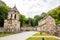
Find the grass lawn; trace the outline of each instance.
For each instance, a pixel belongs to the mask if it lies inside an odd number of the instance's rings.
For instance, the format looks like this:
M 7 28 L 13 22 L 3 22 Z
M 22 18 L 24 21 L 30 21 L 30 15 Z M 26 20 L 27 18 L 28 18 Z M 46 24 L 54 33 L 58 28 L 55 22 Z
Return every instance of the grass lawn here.
M 38 33 L 37 33 L 31 36 L 37 36 L 35 37 L 30 37 L 25 40 L 42 40 L 42 37 L 36 37 L 39 36 L 54 36 L 49 34 L 43 33 L 41 35 L 39 31 Z M 44 37 L 44 40 L 60 40 L 60 39 L 58 39 L 50 37 L 46 38 L 48 37 Z
M 40 34 L 40 32 L 37 33 L 32 36 L 53 36 L 50 34 L 44 33 Z
M 36 38 L 32 37 L 30 37 L 27 39 L 25 40 L 42 40 L 41 36 L 40 38 L 38 37 L 39 38 L 35 37 Z M 60 39 L 52 38 L 48 37 L 50 38 L 44 38 L 44 40 L 58 40 Z
M 0 37 L 2 37 L 11 35 L 13 34 L 5 33 L 0 33 Z

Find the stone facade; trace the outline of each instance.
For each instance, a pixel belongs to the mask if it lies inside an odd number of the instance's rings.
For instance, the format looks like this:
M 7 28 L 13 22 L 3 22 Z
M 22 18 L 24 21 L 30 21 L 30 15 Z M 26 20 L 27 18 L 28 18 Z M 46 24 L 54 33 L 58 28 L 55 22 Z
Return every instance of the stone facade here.
M 56 26 L 54 18 L 53 18 L 49 15 L 47 16 L 38 22 L 38 26 L 39 26 L 37 29 L 38 31 L 42 31 L 50 34 L 54 34 L 56 31 L 56 27 L 54 26 Z
M 5 21 L 4 19 L 4 30 L 5 28 L 4 32 L 16 32 L 14 33 L 20 32 L 20 26 L 19 17 L 19 13 L 15 5 L 12 9 L 11 7 L 11 9 L 8 13 L 8 17 Z
M 59 37 L 60 37 L 60 25 L 59 23 L 56 27 L 56 31 L 55 35 Z

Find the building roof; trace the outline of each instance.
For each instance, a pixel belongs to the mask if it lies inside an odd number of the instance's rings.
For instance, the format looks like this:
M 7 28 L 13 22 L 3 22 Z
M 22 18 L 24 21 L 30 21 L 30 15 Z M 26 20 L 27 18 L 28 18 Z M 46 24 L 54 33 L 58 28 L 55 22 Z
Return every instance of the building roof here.
M 43 21 L 44 20 L 48 17 L 50 16 L 50 17 L 52 16 L 48 15 L 47 16 L 40 20 L 39 22 Z
M 12 7 L 10 11 L 14 11 L 19 13 L 18 9 L 16 8 L 16 4 L 13 8 Z

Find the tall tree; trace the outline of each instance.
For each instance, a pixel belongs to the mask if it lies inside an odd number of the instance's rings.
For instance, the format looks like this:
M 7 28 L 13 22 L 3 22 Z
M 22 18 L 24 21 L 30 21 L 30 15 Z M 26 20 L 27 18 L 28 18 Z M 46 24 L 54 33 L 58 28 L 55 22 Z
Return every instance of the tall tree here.
M 26 24 L 27 18 L 23 15 L 21 14 L 19 15 L 21 24 L 19 25 L 24 26 Z
M 52 16 L 55 20 L 56 24 L 60 24 L 60 6 L 57 7 L 49 11 L 48 14 Z
M 4 2 L 0 0 L 0 26 L 3 26 L 4 22 L 4 19 L 6 19 L 8 14 L 9 9 L 10 9 Z

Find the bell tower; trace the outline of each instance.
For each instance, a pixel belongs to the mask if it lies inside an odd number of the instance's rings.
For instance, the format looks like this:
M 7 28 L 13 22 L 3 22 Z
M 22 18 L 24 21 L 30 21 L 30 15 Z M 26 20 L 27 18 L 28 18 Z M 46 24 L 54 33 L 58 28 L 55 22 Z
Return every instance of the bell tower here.
M 19 20 L 19 15 L 18 17 L 19 13 L 15 5 L 8 13 L 8 19 L 15 19 Z
M 19 15 L 20 15 L 18 10 L 17 9 L 15 5 L 12 9 L 11 7 L 11 9 L 8 13 L 8 17 L 7 20 L 4 20 L 4 26 L 5 32 L 20 32 L 20 26 Z

